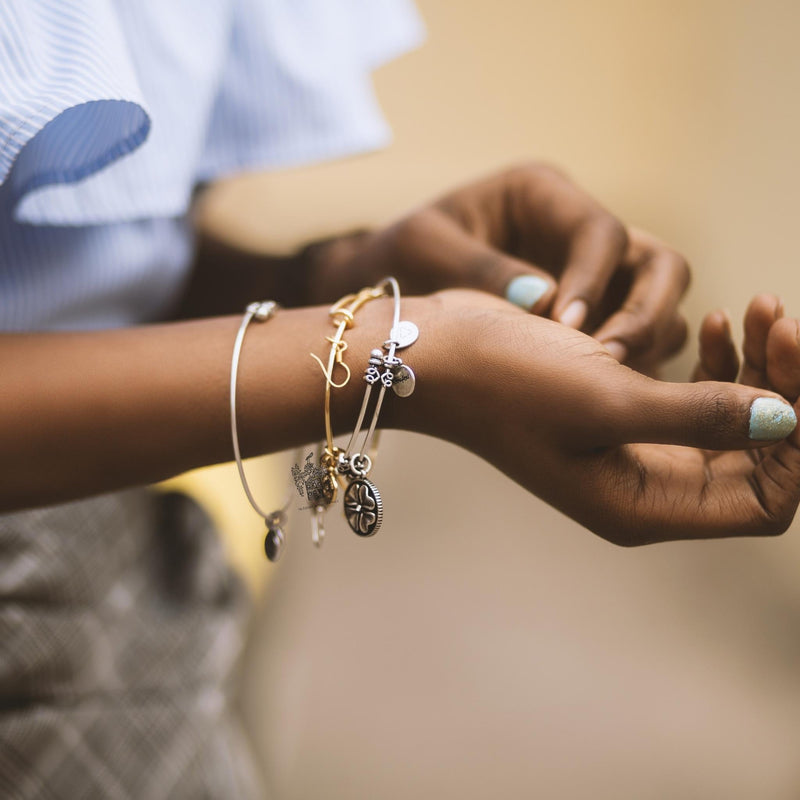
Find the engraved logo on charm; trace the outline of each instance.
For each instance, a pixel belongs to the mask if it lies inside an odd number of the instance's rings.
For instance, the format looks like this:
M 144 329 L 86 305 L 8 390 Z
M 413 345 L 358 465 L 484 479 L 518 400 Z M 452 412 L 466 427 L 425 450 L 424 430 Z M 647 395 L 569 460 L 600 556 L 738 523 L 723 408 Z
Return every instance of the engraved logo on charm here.
M 391 388 L 398 397 L 407 397 L 411 395 L 415 388 L 415 375 L 412 369 L 406 364 L 402 364 L 396 368 L 394 375 L 394 381 Z

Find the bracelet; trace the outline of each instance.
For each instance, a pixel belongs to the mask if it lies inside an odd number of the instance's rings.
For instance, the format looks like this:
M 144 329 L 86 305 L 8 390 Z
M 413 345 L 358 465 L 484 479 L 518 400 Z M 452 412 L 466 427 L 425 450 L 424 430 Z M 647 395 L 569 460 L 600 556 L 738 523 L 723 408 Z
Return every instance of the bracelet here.
M 385 294 L 387 287 L 391 289 L 394 304 L 392 325 L 388 338 L 383 344 L 383 350 L 375 348 L 371 351 L 364 377 L 367 384 L 358 417 L 346 449 L 337 453 L 336 468 L 340 475 L 345 476 L 349 481 L 344 497 L 344 508 L 347 521 L 353 531 L 359 536 L 368 537 L 377 533 L 383 521 L 383 502 L 377 486 L 367 477 L 373 465 L 369 452 L 386 392 L 390 388 L 400 397 L 410 396 L 414 391 L 416 380 L 413 370 L 396 355 L 396 351 L 412 345 L 419 337 L 419 330 L 413 322 L 400 320 L 400 291 L 396 278 L 388 277 L 375 286 Z M 354 451 L 355 446 L 361 434 L 373 387 L 380 382 L 380 387 L 370 424 L 359 447 Z
M 330 411 L 331 388 L 340 389 L 347 385 L 351 376 L 350 369 L 342 357 L 348 345 L 344 340 L 344 332 L 354 326 L 355 312 L 368 302 L 385 295 L 384 287 L 368 287 L 354 294 L 347 295 L 335 303 L 329 310 L 329 316 L 337 329 L 335 334 L 326 338 L 330 345 L 327 368 L 316 354 L 310 354 L 320 366 L 326 379 L 325 387 L 324 420 L 326 439 L 319 447 L 321 454 L 318 459 L 322 469 L 321 490 L 313 509 L 311 520 L 312 524 L 312 541 L 317 547 L 321 546 L 325 536 L 324 518 L 327 507 L 335 501 L 338 492 L 337 467 L 340 449 L 334 445 Z M 333 370 L 339 364 L 346 372 L 341 382 L 337 383 L 333 378 Z
M 253 508 L 265 521 L 267 532 L 265 536 L 264 548 L 267 558 L 272 562 L 276 562 L 280 557 L 285 541 L 284 527 L 286 523 L 286 511 L 289 500 L 281 509 L 268 513 L 263 511 L 254 498 L 246 478 L 240 450 L 237 423 L 236 396 L 238 368 L 244 336 L 251 321 L 264 322 L 272 318 L 279 306 L 273 301 L 251 303 L 247 307 L 235 340 L 231 364 L 230 385 L 230 410 L 231 432 L 234 455 L 241 483 L 248 501 Z

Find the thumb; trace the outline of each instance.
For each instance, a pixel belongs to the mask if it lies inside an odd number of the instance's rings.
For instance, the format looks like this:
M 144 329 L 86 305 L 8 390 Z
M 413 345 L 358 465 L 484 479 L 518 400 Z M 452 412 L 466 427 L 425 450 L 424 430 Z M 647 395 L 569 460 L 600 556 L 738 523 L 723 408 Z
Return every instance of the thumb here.
M 784 439 L 795 429 L 797 421 L 794 409 L 780 396 L 764 390 L 737 384 L 707 381 L 696 383 L 666 383 L 639 376 L 641 380 L 631 381 L 636 386 L 617 426 L 618 443 L 648 442 L 691 446 L 716 450 L 734 450 L 758 447 Z

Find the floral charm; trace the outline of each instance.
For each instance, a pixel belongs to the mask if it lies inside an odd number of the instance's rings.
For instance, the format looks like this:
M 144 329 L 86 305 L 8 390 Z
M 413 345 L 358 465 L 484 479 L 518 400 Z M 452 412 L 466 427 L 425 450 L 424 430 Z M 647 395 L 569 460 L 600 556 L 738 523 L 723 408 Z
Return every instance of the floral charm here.
M 379 491 L 375 485 L 368 480 L 361 478 L 352 482 L 347 488 L 344 498 L 344 509 L 347 520 L 352 530 L 361 537 L 368 537 L 374 535 L 380 527 L 383 515 L 382 502 Z

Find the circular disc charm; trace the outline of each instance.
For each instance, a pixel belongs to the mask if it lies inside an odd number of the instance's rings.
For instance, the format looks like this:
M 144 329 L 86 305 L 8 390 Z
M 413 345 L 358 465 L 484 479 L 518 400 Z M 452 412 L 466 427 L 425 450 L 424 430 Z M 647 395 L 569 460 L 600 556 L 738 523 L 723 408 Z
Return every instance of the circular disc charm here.
M 400 321 L 397 325 L 392 328 L 389 335 L 390 341 L 395 341 L 398 349 L 402 349 L 411 345 L 418 339 L 419 333 L 418 327 L 412 321 Z
M 345 515 L 352 530 L 359 536 L 366 537 L 374 535 L 381 526 L 383 514 L 382 501 L 377 487 L 370 481 L 363 477 L 352 482 L 348 487 L 344 496 L 344 505 Z
M 270 562 L 277 562 L 281 556 L 285 540 L 285 536 L 281 527 L 270 525 L 268 522 L 264 546 L 266 556 Z
M 392 385 L 392 389 L 397 396 L 403 397 L 407 397 L 411 395 L 415 388 L 415 376 L 413 371 L 407 364 L 401 364 L 394 372 L 394 381 Z

